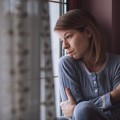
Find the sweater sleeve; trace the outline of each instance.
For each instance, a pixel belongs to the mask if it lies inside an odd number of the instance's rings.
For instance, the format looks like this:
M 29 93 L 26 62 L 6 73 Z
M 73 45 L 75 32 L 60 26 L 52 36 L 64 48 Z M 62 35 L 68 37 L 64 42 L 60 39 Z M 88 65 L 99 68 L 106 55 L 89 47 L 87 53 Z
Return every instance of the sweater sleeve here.
M 104 109 L 108 109 L 112 107 L 112 105 L 110 99 L 110 93 L 107 93 L 107 94 L 100 96 L 94 99 L 88 100 L 93 103 L 95 104 L 93 105 L 95 105 L 102 110 Z
M 65 56 L 61 58 L 59 64 L 59 77 L 60 89 L 60 93 L 62 101 L 64 101 L 68 99 L 66 94 L 65 92 L 65 88 L 70 88 L 71 90 L 72 95 L 74 98 L 76 102 L 77 103 L 84 100 L 83 99 L 83 98 L 81 93 L 79 84 L 77 82 L 77 78 L 78 80 L 77 76 L 74 62 L 73 62 L 72 58 L 69 57 L 69 56 Z
M 113 89 L 115 89 L 120 83 L 120 56 L 117 56 L 116 61 L 114 61 L 115 64 L 113 70 L 114 75 L 113 82 Z

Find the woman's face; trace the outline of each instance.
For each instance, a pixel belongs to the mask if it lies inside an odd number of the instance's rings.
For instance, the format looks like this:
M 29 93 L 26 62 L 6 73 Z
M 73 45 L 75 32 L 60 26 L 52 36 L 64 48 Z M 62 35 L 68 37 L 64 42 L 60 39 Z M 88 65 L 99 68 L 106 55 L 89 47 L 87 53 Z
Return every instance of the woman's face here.
M 90 34 L 89 30 L 86 28 L 84 28 L 86 29 L 82 32 L 79 31 L 74 29 L 62 30 L 58 30 L 56 31 L 59 36 L 59 37 L 62 42 L 63 48 L 66 50 L 67 54 L 68 54 L 75 59 L 84 59 L 84 57 L 88 50 L 89 46 L 89 40 L 90 42 L 89 38 L 91 37 Z

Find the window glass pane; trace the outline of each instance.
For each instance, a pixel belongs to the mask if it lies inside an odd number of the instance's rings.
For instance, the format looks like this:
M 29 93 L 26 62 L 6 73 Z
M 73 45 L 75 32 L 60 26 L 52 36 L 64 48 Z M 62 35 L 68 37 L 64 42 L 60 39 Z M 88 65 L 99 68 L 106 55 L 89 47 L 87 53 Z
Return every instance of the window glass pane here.
M 55 90 L 56 106 L 56 112 L 57 116 L 60 116 L 60 108 L 59 106 L 60 102 L 59 87 L 59 83 L 58 78 L 59 80 L 58 76 L 59 78 L 58 73 L 58 65 L 59 59 L 62 54 L 61 54 L 62 52 L 61 45 L 58 37 L 54 31 L 54 27 L 56 23 L 58 18 L 59 18 L 59 16 L 66 12 L 66 6 L 67 6 L 66 4 L 62 4 L 53 2 L 49 2 L 50 20 L 50 26 L 51 38 L 52 54 L 53 63 L 53 67 L 54 79 L 53 77 L 55 84 Z M 62 0 L 54 0 L 52 1 L 62 2 L 62 3 L 67 1 L 65 0 L 66 1 Z
M 49 3 L 50 7 L 50 27 L 51 31 L 50 29 L 51 33 L 51 40 L 52 44 L 51 42 L 52 48 L 52 57 L 54 65 L 53 64 L 54 74 L 56 76 L 58 76 L 58 65 L 59 55 L 60 57 L 59 52 L 60 54 L 59 47 L 60 47 L 59 44 L 59 40 L 58 36 L 54 33 L 54 27 L 56 22 L 59 17 L 60 10 L 59 9 L 59 4 L 53 3 Z
M 60 55 L 60 51 L 59 47 L 60 49 L 59 39 L 57 35 L 55 34 L 54 29 L 55 24 L 58 18 L 59 18 L 60 11 L 59 7 L 60 9 L 60 5 L 58 3 L 54 3 L 50 2 L 49 4 L 50 12 L 50 24 L 51 38 L 52 52 L 53 66 L 53 70 L 54 76 L 58 76 L 56 77 L 54 77 L 55 85 L 55 90 L 56 94 L 55 92 L 56 104 L 56 113 L 58 117 L 60 114 L 60 110 L 59 105 L 60 101 L 59 92 L 58 75 L 58 63 Z

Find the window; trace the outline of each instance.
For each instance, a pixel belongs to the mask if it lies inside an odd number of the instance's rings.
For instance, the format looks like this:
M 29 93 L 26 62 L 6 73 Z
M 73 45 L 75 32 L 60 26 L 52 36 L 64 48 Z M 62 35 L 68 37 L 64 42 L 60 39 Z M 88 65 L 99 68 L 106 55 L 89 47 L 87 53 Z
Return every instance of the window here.
M 50 1 L 49 1 L 50 17 L 50 21 L 51 37 L 52 52 L 53 66 L 54 79 L 55 83 L 55 90 L 56 94 L 55 92 L 56 102 L 56 112 L 57 116 L 60 116 L 60 110 L 59 105 L 60 101 L 60 97 L 58 93 L 59 93 L 59 89 L 58 78 L 59 77 L 58 74 L 58 63 L 59 59 L 62 54 L 61 43 L 60 45 L 59 39 L 56 34 L 55 34 L 53 30 L 54 30 L 54 27 L 56 22 L 60 15 L 61 15 L 67 11 L 67 1 L 65 0 L 52 0 Z

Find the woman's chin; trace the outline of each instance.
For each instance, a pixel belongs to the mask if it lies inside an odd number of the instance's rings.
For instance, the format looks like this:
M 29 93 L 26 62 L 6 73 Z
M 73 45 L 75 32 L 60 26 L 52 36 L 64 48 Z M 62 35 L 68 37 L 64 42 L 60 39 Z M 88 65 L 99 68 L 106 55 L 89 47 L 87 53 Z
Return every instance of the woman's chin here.
M 71 57 L 77 60 L 81 58 L 80 57 L 75 55 L 71 56 Z

